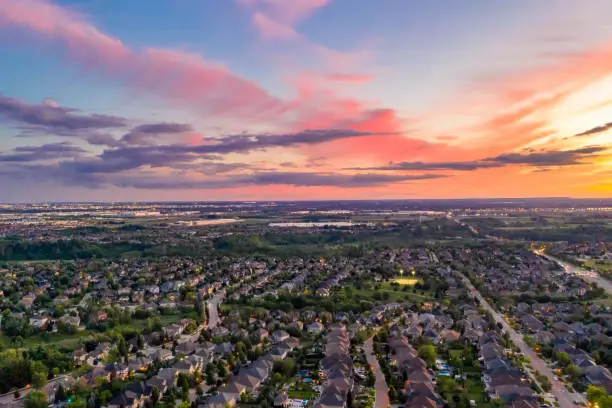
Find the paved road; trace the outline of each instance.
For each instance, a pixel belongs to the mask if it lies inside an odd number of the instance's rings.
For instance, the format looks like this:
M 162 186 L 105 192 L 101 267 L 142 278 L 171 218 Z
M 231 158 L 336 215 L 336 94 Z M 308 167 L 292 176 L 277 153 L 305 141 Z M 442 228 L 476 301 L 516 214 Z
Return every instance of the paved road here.
M 594 272 L 586 272 L 576 267 L 575 266 L 555 257 L 547 254 L 541 251 L 533 251 L 538 255 L 549 260 L 557 263 L 567 272 L 578 276 L 587 282 L 596 284 L 603 289 L 609 294 L 612 294 L 612 281 L 606 279 Z
M 553 256 L 547 254 L 542 251 L 532 251 L 536 254 L 551 261 L 558 263 L 566 272 L 574 274 L 578 276 L 587 282 L 596 284 L 603 289 L 609 294 L 612 294 L 612 281 L 606 279 L 594 272 L 586 273 L 573 265 Z M 457 223 L 470 229 L 474 234 L 480 235 L 478 231 L 472 226 L 453 217 L 449 217 Z M 501 241 L 499 237 L 488 235 L 485 238 Z
M 21 388 L 19 391 L 20 397 L 16 399 L 14 397 L 14 391 L 13 391 L 0 395 L 0 404 L 8 406 L 23 406 L 25 397 L 30 393 L 36 389 L 30 387 L 28 388 Z M 71 375 L 65 374 L 66 375 L 61 375 L 47 381 L 47 382 L 43 389 L 49 396 L 52 391 L 53 393 L 57 390 L 55 388 L 61 380 L 62 383 L 74 384 L 77 381 Z
M 373 352 L 373 338 L 368 338 L 364 344 L 364 350 L 367 361 L 372 366 L 376 378 L 375 389 L 375 399 L 374 408 L 388 408 L 390 403 L 388 393 L 388 387 L 385 378 L 378 361 Z
M 530 359 L 531 366 L 542 374 L 548 377 L 552 385 L 551 393 L 555 396 L 561 408 L 571 408 L 577 406 L 573 401 L 585 401 L 581 394 L 569 392 L 561 382 L 555 379 L 554 373 L 546 364 L 524 341 L 522 335 L 509 326 L 501 314 L 491 307 L 478 290 L 475 288 L 467 277 L 457 272 L 457 273 L 464 281 L 471 292 L 480 302 L 481 306 L 491 313 L 496 322 L 501 324 L 506 332 L 509 333 L 510 338 L 523 354 Z
M 218 325 L 220 321 L 218 313 L 218 308 L 222 301 L 225 295 L 225 291 L 215 294 L 211 300 L 207 302 L 208 314 L 208 328 L 210 329 L 214 328 Z

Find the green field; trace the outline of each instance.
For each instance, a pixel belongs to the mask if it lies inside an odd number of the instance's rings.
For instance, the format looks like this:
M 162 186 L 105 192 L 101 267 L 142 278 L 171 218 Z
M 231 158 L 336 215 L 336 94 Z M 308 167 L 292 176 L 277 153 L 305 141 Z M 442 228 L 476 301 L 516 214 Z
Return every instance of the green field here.
M 408 286 L 403 286 L 407 289 L 404 291 L 402 287 L 398 288 L 389 282 L 380 283 L 380 289 L 376 289 L 376 286 L 358 289 L 354 287 L 354 290 L 356 297 L 362 300 L 375 301 L 380 297 L 385 300 L 396 302 L 401 302 L 405 301 L 412 302 L 422 302 L 431 300 L 434 298 L 432 293 L 425 291 L 416 290 L 416 292 Z
M 297 383 L 292 385 L 289 389 L 287 393 L 288 397 L 294 399 L 313 399 L 317 397 L 317 393 L 313 389 L 311 385 L 306 383 Z
M 25 338 L 23 342 L 23 347 L 30 349 L 35 348 L 40 345 L 55 345 L 61 348 L 72 349 L 76 349 L 81 341 L 84 342 L 93 339 L 95 335 L 103 335 L 106 333 L 97 332 L 86 330 L 81 330 L 74 334 L 54 333 L 50 333 L 46 336 L 41 334 Z M 136 331 L 141 332 L 146 326 L 146 319 L 135 319 L 127 324 L 118 325 L 109 330 L 116 332 Z M 193 311 L 188 313 L 180 314 L 163 315 L 157 316 L 164 327 L 185 318 L 195 318 Z M 8 348 L 10 345 L 10 340 L 5 337 L 4 342 Z
M 422 282 L 422 280 L 414 278 L 404 277 L 399 277 L 393 280 L 393 282 L 395 282 L 403 286 L 413 286 L 420 282 Z

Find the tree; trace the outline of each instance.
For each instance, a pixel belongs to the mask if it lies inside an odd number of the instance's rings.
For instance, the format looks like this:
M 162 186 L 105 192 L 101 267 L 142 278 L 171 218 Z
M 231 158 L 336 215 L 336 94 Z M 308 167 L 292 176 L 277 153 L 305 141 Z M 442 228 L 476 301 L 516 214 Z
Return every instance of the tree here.
M 211 386 L 215 384 L 216 378 L 215 379 L 216 372 L 216 368 L 214 364 L 213 363 L 209 363 L 206 367 L 206 381 L 207 385 Z
M 218 360 L 217 367 L 217 371 L 218 375 L 220 378 L 224 378 L 227 377 L 228 373 L 225 363 L 223 360 Z
M 24 404 L 25 408 L 47 408 L 48 404 L 48 398 L 45 392 L 35 390 L 31 392 L 25 397 Z
M 245 343 L 242 341 L 238 341 L 235 346 L 235 350 L 237 354 L 241 357 L 246 357 L 247 353 L 247 349 Z
M 186 374 L 181 373 L 180 375 L 179 373 L 178 382 L 177 380 L 178 387 L 183 388 L 181 389 L 185 392 L 188 392 L 190 387 L 189 380 Z
M 272 378 L 272 381 L 274 384 L 278 384 L 282 381 L 282 377 L 283 378 L 281 374 L 277 372 L 277 373 L 274 374 Z
M 564 370 L 565 373 L 570 376 L 570 377 L 573 382 L 577 381 L 580 377 L 580 370 L 578 366 L 574 364 L 569 364 Z
M 198 321 L 204 323 L 208 320 L 207 319 L 206 307 L 200 296 L 197 297 L 194 307 L 195 312 L 198 317 Z
M 64 401 L 66 398 L 66 393 L 65 389 L 61 383 L 60 383 L 56 391 L 55 397 L 55 401 Z
M 40 361 L 32 361 L 30 364 L 30 369 L 32 373 L 32 377 L 31 382 L 34 387 L 38 389 L 42 388 L 46 384 L 48 377 L 48 368 Z
M 14 348 L 19 348 L 23 347 L 24 342 L 23 337 L 18 335 L 11 340 L 11 346 Z
M 73 408 L 87 408 L 87 403 L 85 399 L 83 397 L 77 396 L 78 397 L 74 397 L 70 403 L 69 401 L 68 407 Z
M 117 341 L 117 350 L 119 355 L 123 357 L 127 357 L 128 355 L 129 349 L 127 343 L 123 337 L 124 336 L 119 335 Z
M 590 402 L 595 402 L 601 399 L 607 395 L 606 390 L 602 387 L 598 387 L 591 385 L 587 388 L 586 394 L 587 400 Z
M 296 370 L 296 361 L 292 358 L 287 358 L 287 359 L 280 361 L 275 362 L 274 371 L 278 372 L 286 378 L 290 378 L 295 374 Z
M 99 396 L 99 401 L 101 406 L 105 406 L 106 405 L 112 400 L 113 396 L 112 392 L 109 390 L 105 390 L 101 392 Z
M 156 402 L 159 401 L 160 396 L 160 392 L 158 388 L 156 387 L 154 387 L 152 391 L 152 394 L 151 398 L 154 403 L 158 403 Z
M 137 342 L 138 348 L 140 349 L 144 349 L 145 345 L 145 340 L 143 335 L 138 335 Z
M 544 392 L 550 392 L 552 388 L 552 385 L 549 379 L 545 376 L 536 371 L 535 376 L 536 374 L 536 378 L 540 384 Z
M 564 367 L 568 365 L 571 361 L 569 356 L 568 354 L 564 352 L 561 352 L 556 354 L 556 359 L 559 363 L 560 365 Z
M 418 353 L 421 358 L 427 362 L 427 364 L 431 366 L 431 365 L 435 364 L 435 362 L 437 358 L 437 353 L 435 347 L 432 345 L 423 345 L 418 348 Z

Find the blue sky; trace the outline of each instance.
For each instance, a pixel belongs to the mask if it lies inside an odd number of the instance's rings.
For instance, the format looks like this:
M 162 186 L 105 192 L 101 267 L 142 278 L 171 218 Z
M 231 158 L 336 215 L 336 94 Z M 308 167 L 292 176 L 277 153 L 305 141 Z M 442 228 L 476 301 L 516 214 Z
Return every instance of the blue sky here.
M 581 94 L 583 88 L 607 81 L 607 67 L 592 62 L 607 55 L 612 33 L 607 20 L 612 13 L 612 2 L 601 0 L 588 1 L 588 5 L 571 0 L 520 0 L 509 2 L 482 0 L 285 0 L 131 0 L 126 2 L 95 0 L 1 0 L 0 5 L 0 58 L 3 62 L 0 96 L 8 99 L 0 113 L 0 186 L 11 187 L 7 200 L 44 200 L 53 193 L 70 199 L 107 192 L 129 199 L 142 196 L 163 198 L 168 193 L 185 199 L 296 198 L 366 198 L 373 195 L 438 196 L 585 195 L 608 194 L 606 189 L 586 183 L 587 176 L 607 174 L 605 153 L 582 158 L 590 167 L 581 166 L 565 189 L 528 187 L 543 177 L 566 177 L 566 164 L 533 170 L 529 160 L 465 174 L 446 167 L 437 174 L 381 169 L 390 162 L 478 161 L 491 156 L 521 152 L 536 144 L 563 151 L 608 143 L 607 134 L 568 143 L 566 129 L 604 119 L 608 112 L 583 111 L 595 97 Z M 180 162 L 162 163 L 148 161 L 120 172 L 82 174 L 83 162 L 99 163 L 127 153 L 211 143 L 233 136 L 291 136 L 304 130 L 346 130 L 351 136 L 293 143 L 229 152 L 211 159 L 190 151 Z M 114 116 L 124 118 L 124 126 L 69 129 L 50 120 L 15 113 L 16 105 L 34 115 Z M 190 130 L 138 137 L 138 145 L 128 145 L 122 138 L 132 127 L 158 123 L 180 123 Z M 14 148 L 50 145 L 77 146 L 81 151 L 29 156 L 15 163 Z M 508 191 L 486 185 L 485 180 L 497 171 L 512 182 Z M 585 105 L 574 122 L 566 123 L 569 103 Z M 346 188 L 334 175 L 369 177 L 363 186 L 348 177 Z M 514 123 L 494 118 L 505 110 L 521 115 Z M 261 173 L 283 175 L 272 183 L 260 180 Z M 48 177 L 35 177 L 35 173 L 48 168 Z M 365 173 L 352 173 L 345 169 L 370 169 Z M 176 188 L 170 188 L 168 179 L 177 179 Z M 2 164 L 17 169 L 2 172 Z M 103 132 L 107 144 L 99 143 Z M 550 94 L 561 95 L 549 102 Z

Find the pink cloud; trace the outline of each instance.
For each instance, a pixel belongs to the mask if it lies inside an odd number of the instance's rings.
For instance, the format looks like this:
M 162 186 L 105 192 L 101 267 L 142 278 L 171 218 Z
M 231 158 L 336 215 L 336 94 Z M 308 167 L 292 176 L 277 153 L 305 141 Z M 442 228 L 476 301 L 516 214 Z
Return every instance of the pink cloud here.
M 364 59 L 370 56 L 368 52 L 358 51 L 344 51 L 333 49 L 324 45 L 313 42 L 296 29 L 296 25 L 312 15 L 319 9 L 330 3 L 330 0 L 292 0 L 288 1 L 272 0 L 234 0 L 239 4 L 243 5 L 252 12 L 251 21 L 254 28 L 262 39 L 269 42 L 284 41 L 293 41 L 300 55 L 312 55 L 311 60 L 315 58 L 320 60 L 326 69 L 339 69 L 349 69 L 359 65 L 363 65 Z
M 339 82 L 356 83 L 362 83 L 369 82 L 373 81 L 375 77 L 372 75 L 366 75 L 346 74 L 342 74 L 336 73 L 338 74 L 332 74 L 327 76 L 326 78 L 331 81 Z
M 45 0 L 0 0 L 0 27 L 4 26 L 37 34 L 45 40 L 56 42 L 64 46 L 71 57 L 93 69 L 99 69 L 107 74 L 120 76 L 135 83 L 140 87 L 164 97 L 188 104 L 195 104 L 211 113 L 218 114 L 230 113 L 235 116 L 248 118 L 269 117 L 283 112 L 284 103 L 256 84 L 232 73 L 226 67 L 206 60 L 197 54 L 173 50 L 149 48 L 140 51 L 131 49 L 119 40 L 103 33 L 82 16 Z
M 343 115 L 346 102 L 335 97 L 320 99 L 312 93 L 301 93 L 292 100 L 283 100 L 272 95 L 255 83 L 231 72 L 227 67 L 205 59 L 198 54 L 169 49 L 147 48 L 140 50 L 132 49 L 118 39 L 102 32 L 82 15 L 44 0 L 0 0 L 0 26 L 36 34 L 41 40 L 62 45 L 72 59 L 94 70 L 98 70 L 107 75 L 125 80 L 141 91 L 153 93 L 183 106 L 187 106 L 203 113 L 218 115 L 227 115 L 247 121 L 262 122 L 283 116 L 285 120 L 303 122 L 317 112 L 322 112 L 325 118 L 328 111 Z M 292 21 L 323 5 L 322 1 L 309 2 L 299 1 L 281 13 Z M 260 20 L 272 36 L 284 34 L 284 28 L 276 26 L 262 14 Z M 319 104 L 322 102 L 341 106 L 325 108 Z M 320 124 L 332 121 L 319 120 Z M 279 7 L 273 4 L 275 10 Z
M 262 9 L 273 19 L 278 21 L 286 25 L 292 26 L 308 17 L 321 8 L 328 4 L 331 0 L 292 0 L 288 1 L 272 0 L 235 0 L 240 4 L 247 6 L 251 8 Z
M 436 140 L 443 141 L 453 141 L 458 139 L 458 136 L 448 135 L 441 135 L 436 137 Z
M 257 11 L 252 18 L 253 24 L 263 38 L 268 39 L 293 39 L 301 37 L 295 30 L 294 28 L 279 21 L 271 18 L 262 12 Z

